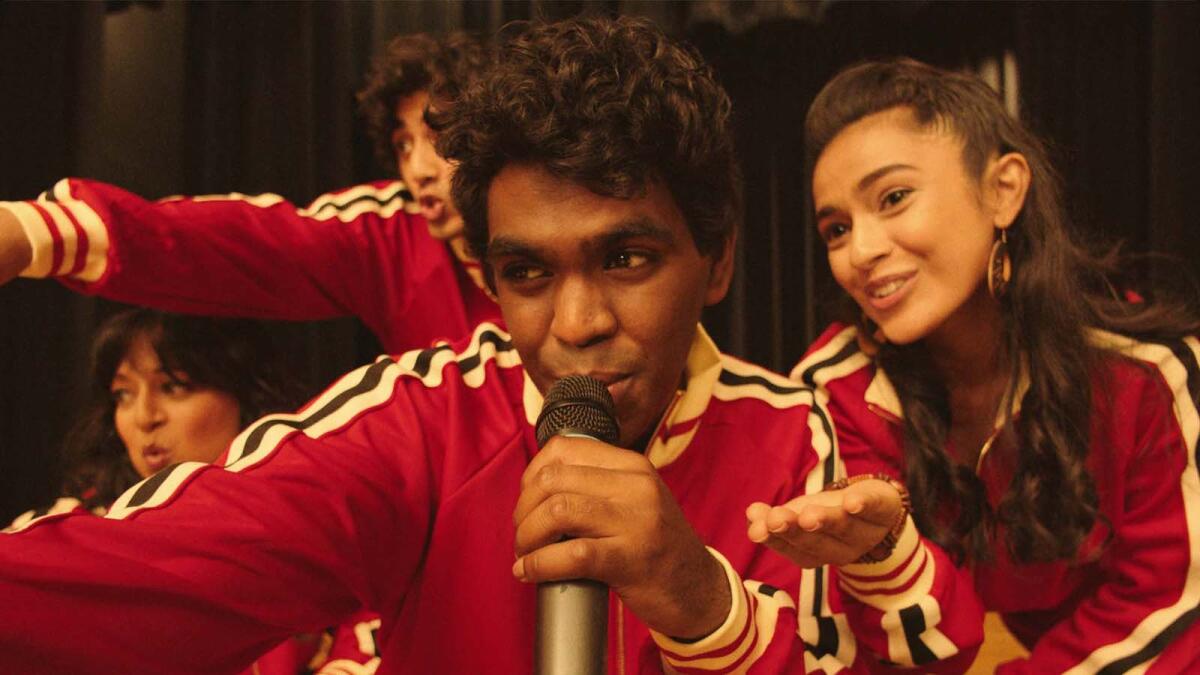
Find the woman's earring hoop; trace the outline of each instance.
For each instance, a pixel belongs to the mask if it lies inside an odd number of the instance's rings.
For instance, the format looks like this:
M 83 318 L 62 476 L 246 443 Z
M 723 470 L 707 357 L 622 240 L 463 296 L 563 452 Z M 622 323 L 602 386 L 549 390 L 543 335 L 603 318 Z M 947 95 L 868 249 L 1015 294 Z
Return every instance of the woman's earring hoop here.
M 997 228 L 1000 236 L 993 245 L 988 262 L 988 273 L 987 277 L 989 292 L 995 298 L 999 299 L 1005 295 L 1012 276 L 1012 263 L 1008 252 L 1006 232 L 1006 228 Z

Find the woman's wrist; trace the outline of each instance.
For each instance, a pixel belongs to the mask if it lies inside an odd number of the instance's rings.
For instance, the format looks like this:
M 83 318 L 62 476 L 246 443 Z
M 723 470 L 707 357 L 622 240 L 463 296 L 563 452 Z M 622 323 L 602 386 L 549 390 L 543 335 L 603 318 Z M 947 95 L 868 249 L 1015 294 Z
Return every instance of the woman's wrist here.
M 881 541 L 854 562 L 859 563 L 869 563 L 882 562 L 890 556 L 903 532 L 911 511 L 911 498 L 907 489 L 902 483 L 885 473 L 873 473 L 871 474 L 861 474 L 836 480 L 826 485 L 824 489 L 828 491 L 844 489 L 856 483 L 868 480 L 880 480 L 889 484 L 898 492 L 900 500 L 900 508 L 892 525 Z

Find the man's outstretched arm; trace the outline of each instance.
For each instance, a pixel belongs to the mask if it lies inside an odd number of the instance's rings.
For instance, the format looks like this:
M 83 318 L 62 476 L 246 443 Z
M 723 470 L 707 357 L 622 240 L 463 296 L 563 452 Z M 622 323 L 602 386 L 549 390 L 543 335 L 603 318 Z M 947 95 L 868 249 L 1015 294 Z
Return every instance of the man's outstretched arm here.
M 0 209 L 0 284 L 6 283 L 15 277 L 29 265 L 32 249 L 28 239 L 16 217 L 8 210 Z
M 56 278 L 78 291 L 170 311 L 297 320 L 356 315 L 367 319 L 401 303 L 410 290 L 405 282 L 407 266 L 432 246 L 435 255 L 441 248 L 404 209 L 411 206 L 405 187 L 396 181 L 367 184 L 322 196 L 305 208 L 297 207 L 277 195 L 219 195 L 147 200 L 114 186 L 87 180 L 63 179 L 36 200 L 0 203 L 4 255 L 1 282 L 15 275 Z
M 431 511 L 424 477 L 430 473 L 415 427 L 407 430 L 388 402 L 398 383 L 399 367 L 386 359 L 349 374 L 296 414 L 267 416 L 250 427 L 232 444 L 223 467 L 192 462 L 171 466 L 127 491 L 103 517 L 64 514 L 37 519 L 0 536 L 0 670 L 5 672 L 142 673 L 180 672 L 181 663 L 194 672 L 236 672 L 273 644 L 293 633 L 319 630 L 372 603 L 385 580 L 408 578 L 420 563 L 421 547 L 403 544 L 422 540 Z M 410 452 L 386 453 L 371 445 L 375 441 Z

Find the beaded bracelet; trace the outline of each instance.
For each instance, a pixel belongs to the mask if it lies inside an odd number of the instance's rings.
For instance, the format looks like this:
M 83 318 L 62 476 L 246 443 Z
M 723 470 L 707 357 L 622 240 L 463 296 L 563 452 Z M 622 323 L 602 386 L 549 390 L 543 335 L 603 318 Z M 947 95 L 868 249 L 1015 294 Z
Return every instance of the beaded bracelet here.
M 828 491 L 844 489 L 852 484 L 872 479 L 880 480 L 888 483 L 898 491 L 901 503 L 901 508 L 894 523 L 885 536 L 878 544 L 855 561 L 857 563 L 875 563 L 884 561 L 888 558 L 894 549 L 903 531 L 912 507 L 910 494 L 904 485 L 886 473 L 874 473 L 870 474 L 861 474 L 833 481 L 825 486 L 824 490 Z

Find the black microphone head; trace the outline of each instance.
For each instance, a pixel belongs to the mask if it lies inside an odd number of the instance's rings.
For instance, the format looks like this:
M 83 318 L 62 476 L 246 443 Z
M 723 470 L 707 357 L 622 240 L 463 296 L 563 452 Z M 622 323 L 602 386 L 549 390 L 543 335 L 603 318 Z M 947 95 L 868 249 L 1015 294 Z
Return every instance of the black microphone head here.
M 613 400 L 605 385 L 592 377 L 581 375 L 572 375 L 556 381 L 547 394 L 536 424 L 536 437 L 538 446 L 542 447 L 552 436 L 567 432 L 576 433 L 610 444 L 616 444 L 619 438 L 619 429 L 615 417 Z

